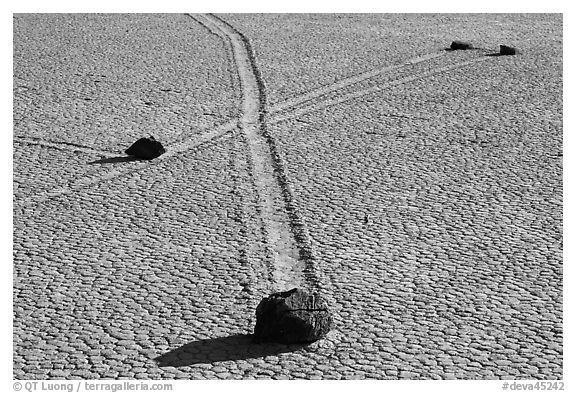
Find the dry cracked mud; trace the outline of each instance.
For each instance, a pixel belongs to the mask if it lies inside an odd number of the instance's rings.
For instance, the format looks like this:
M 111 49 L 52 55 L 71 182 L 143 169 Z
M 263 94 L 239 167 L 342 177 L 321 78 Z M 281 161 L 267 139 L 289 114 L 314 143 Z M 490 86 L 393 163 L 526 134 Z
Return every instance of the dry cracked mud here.
M 154 15 L 30 14 L 14 16 L 14 377 L 18 379 L 365 379 L 562 379 L 562 16 L 553 14 L 347 15 Z M 335 311 L 335 327 L 327 338 L 309 346 L 258 345 L 249 340 L 259 299 L 290 286 L 304 286 L 321 293 Z M 138 137 L 153 135 L 167 147 L 167 153 L 150 162 L 126 159 L 120 152 Z M 487 51 L 444 51 L 453 39 L 466 39 Z M 521 50 L 518 56 L 484 56 L 503 42 Z

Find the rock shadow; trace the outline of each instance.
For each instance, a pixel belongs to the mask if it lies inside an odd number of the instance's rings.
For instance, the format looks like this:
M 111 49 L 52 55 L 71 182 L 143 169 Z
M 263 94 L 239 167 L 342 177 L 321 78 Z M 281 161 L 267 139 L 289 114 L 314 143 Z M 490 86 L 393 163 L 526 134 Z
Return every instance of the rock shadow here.
M 117 156 L 119 157 L 105 158 L 104 158 L 87 163 L 90 164 L 109 164 L 114 163 L 127 162 L 141 160 L 139 158 L 131 156 Z
M 198 364 L 208 364 L 219 361 L 240 360 L 263 357 L 288 352 L 292 352 L 305 347 L 308 344 L 294 344 L 288 345 L 272 343 L 262 343 L 258 344 L 253 342 L 252 335 L 232 335 L 232 336 L 201 340 L 191 342 L 164 354 L 154 359 L 160 368 L 169 366 L 176 367 L 188 366 Z

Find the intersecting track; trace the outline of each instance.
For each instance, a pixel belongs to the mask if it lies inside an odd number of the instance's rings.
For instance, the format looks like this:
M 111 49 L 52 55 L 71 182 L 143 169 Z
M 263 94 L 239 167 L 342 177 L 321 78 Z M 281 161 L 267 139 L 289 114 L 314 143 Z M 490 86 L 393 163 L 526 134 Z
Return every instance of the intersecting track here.
M 381 83 L 375 81 L 373 85 L 340 95 L 334 96 L 338 91 L 353 87 L 363 82 L 369 82 L 379 76 L 419 64 L 424 64 L 449 53 L 442 51 L 417 57 L 395 65 L 382 67 L 339 80 L 333 83 L 288 99 L 273 106 L 267 112 L 265 107 L 259 108 L 259 127 L 265 132 L 265 124 L 274 124 L 352 100 L 424 78 L 492 59 L 492 57 L 476 56 L 471 59 L 431 69 Z M 16 203 L 20 206 L 29 206 L 63 194 L 71 193 L 89 186 L 140 170 L 184 152 L 215 140 L 238 128 L 238 120 L 234 119 L 224 123 L 205 133 L 186 138 L 180 141 L 167 145 L 167 152 L 152 162 L 134 162 L 132 166 L 115 168 L 104 173 L 92 174 L 51 191 L 30 196 Z M 250 60 L 252 52 L 247 40 L 226 23 L 214 16 L 189 15 L 227 42 L 234 53 L 232 36 L 244 45 L 244 54 Z M 29 138 L 20 138 L 20 143 L 37 144 L 52 148 L 97 153 L 109 158 L 112 152 L 96 150 L 88 147 L 70 146 L 66 143 L 33 141 Z M 257 69 L 250 61 L 253 76 L 252 80 L 259 89 L 260 101 L 265 100 L 263 85 Z M 278 163 L 280 159 L 275 149 L 273 142 L 268 133 L 264 132 L 264 136 L 272 150 L 273 163 Z M 288 195 L 285 199 L 290 200 Z

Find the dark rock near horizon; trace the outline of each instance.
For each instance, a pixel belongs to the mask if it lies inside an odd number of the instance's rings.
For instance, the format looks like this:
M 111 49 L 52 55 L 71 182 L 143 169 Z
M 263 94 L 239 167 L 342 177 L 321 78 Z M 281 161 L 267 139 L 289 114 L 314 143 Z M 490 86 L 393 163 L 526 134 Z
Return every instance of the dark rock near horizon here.
M 504 45 L 500 45 L 500 54 L 503 55 L 514 55 L 516 54 L 516 50 L 515 48 Z
M 323 338 L 329 331 L 332 325 L 333 319 L 326 302 L 318 295 L 310 293 L 302 289 L 295 288 L 289 291 L 275 293 L 262 300 L 256 308 L 256 325 L 254 331 L 254 342 L 274 342 L 288 344 L 313 342 Z
M 156 141 L 154 137 L 150 136 L 149 138 L 141 138 L 129 147 L 125 152 L 126 154 L 142 159 L 150 160 L 156 158 L 165 153 L 165 149 L 160 142 Z
M 462 41 L 453 41 L 451 44 L 450 49 L 453 50 L 464 50 L 473 49 L 473 47 L 470 43 Z

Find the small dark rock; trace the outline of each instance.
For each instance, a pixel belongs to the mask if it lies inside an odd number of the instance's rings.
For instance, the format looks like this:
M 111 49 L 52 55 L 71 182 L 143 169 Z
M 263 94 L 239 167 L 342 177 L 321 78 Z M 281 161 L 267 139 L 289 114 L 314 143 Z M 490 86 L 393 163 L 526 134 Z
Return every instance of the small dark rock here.
M 516 54 L 516 50 L 515 48 L 504 45 L 500 45 L 500 55 L 514 55 Z
M 154 137 L 150 136 L 149 138 L 141 138 L 129 147 L 125 152 L 127 154 L 141 159 L 145 159 L 150 160 L 156 158 L 165 153 L 165 149 L 160 142 L 156 141 Z
M 450 49 L 453 50 L 464 50 L 473 49 L 473 47 L 470 43 L 461 41 L 453 41 L 451 44 Z
M 319 296 L 297 288 L 288 291 L 275 293 L 262 300 L 256 308 L 256 325 L 254 331 L 254 342 L 274 342 L 288 344 L 313 342 L 322 338 L 329 332 L 332 324 L 332 316 L 325 301 Z

